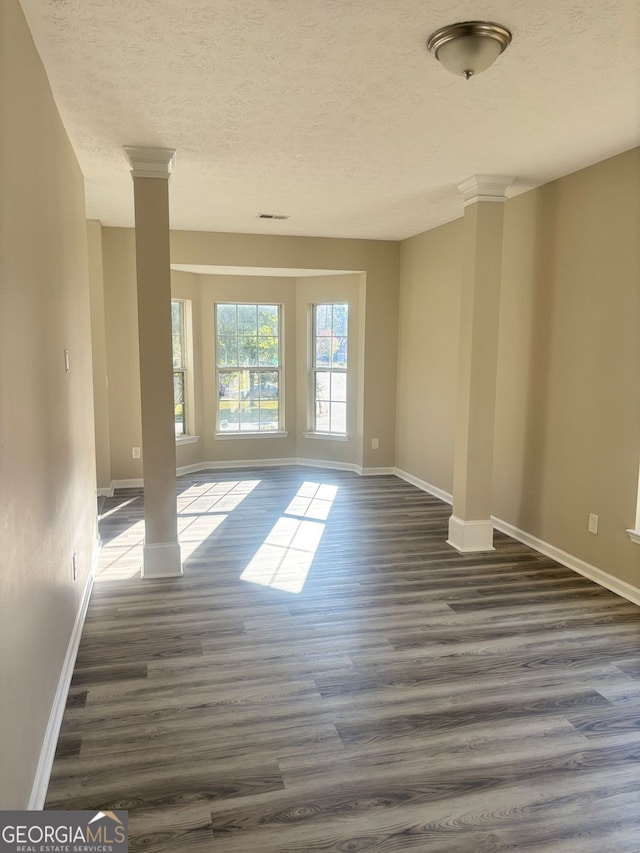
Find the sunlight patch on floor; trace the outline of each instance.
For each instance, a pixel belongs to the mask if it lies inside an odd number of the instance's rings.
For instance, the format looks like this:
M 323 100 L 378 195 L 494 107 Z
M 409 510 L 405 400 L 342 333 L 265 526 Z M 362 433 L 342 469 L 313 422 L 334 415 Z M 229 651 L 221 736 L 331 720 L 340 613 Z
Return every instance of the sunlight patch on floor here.
M 178 516 L 178 534 L 181 550 L 181 558 L 183 563 L 189 559 L 203 542 L 228 518 L 228 514 L 216 514 L 203 516 L 199 515 L 183 517 Z
M 142 561 L 144 538 L 144 521 L 140 520 L 134 523 L 110 540 L 103 546 L 95 578 L 96 583 L 104 581 L 124 580 L 140 575 L 140 568 Z
M 293 515 L 321 520 L 327 519 L 339 487 L 333 485 L 305 482 L 298 491 L 285 511 L 285 515 Z
M 309 482 L 305 482 L 289 504 L 283 516 L 279 518 L 269 534 L 241 575 L 240 580 L 297 594 L 302 591 L 325 529 L 324 522 L 327 518 L 338 490 L 337 486 Z
M 241 481 L 217 482 L 194 485 L 179 495 L 177 500 L 178 514 L 188 513 L 193 514 L 201 514 L 213 512 L 230 512 L 239 506 L 242 501 L 260 484 L 261 480 L 239 480 Z
M 241 480 L 237 481 L 216 481 L 193 485 L 177 496 L 178 517 L 178 536 L 181 548 L 181 559 L 184 564 L 227 518 L 259 484 L 261 480 Z M 138 520 L 127 527 L 107 542 L 102 549 L 94 582 L 116 581 L 140 577 L 145 533 L 145 520 Z M 102 514 L 101 519 L 115 515 L 143 496 L 137 495 Z
M 120 512 L 130 505 L 136 501 L 141 499 L 142 496 L 137 495 L 124 502 L 119 504 L 111 509 L 99 514 L 98 519 L 102 520 L 116 513 Z

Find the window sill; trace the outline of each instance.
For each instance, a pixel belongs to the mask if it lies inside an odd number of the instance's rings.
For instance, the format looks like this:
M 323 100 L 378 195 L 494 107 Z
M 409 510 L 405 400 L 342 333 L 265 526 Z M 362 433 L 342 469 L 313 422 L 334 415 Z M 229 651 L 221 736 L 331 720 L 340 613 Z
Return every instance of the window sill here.
M 304 437 L 311 439 L 322 439 L 332 441 L 338 441 L 345 442 L 349 440 L 349 436 L 346 434 L 329 433 L 315 432 L 304 432 Z
M 630 538 L 634 543 L 639 544 L 640 544 L 640 530 L 638 530 L 628 529 L 627 532 Z
M 176 446 L 184 445 L 193 444 L 197 443 L 200 439 L 200 437 L 196 435 L 185 435 L 176 437 Z
M 218 432 L 214 433 L 215 440 L 258 439 L 284 438 L 288 436 L 288 432 L 281 430 L 271 430 L 269 431 L 259 431 L 253 432 L 249 431 L 241 432 Z

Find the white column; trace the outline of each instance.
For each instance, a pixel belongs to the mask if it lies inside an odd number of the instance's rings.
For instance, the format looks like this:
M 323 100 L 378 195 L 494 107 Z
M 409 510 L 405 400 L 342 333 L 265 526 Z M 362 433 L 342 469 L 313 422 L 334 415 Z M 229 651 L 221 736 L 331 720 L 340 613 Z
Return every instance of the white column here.
M 454 468 L 453 513 L 449 520 L 449 536 L 447 542 L 461 552 L 493 550 L 493 527 L 491 519 L 495 407 L 504 209 L 505 192 L 514 179 L 500 176 L 475 175 L 458 186 L 465 198 L 463 234 L 463 266 Z
M 177 533 L 176 458 L 174 416 L 171 306 L 170 250 L 168 182 L 175 155 L 175 149 L 136 148 L 126 147 L 125 151 L 131 165 L 134 186 L 137 288 L 142 423 L 142 455 L 143 461 L 145 539 L 142 578 L 182 576 L 180 549 Z

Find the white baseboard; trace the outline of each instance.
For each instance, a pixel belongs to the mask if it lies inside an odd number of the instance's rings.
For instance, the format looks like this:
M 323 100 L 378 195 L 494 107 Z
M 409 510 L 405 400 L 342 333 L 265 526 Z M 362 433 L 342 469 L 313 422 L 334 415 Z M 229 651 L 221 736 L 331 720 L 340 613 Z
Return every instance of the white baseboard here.
M 453 496 L 449 493 L 398 468 L 396 468 L 392 471 L 400 478 L 422 490 L 436 497 L 449 505 L 453 505 Z
M 95 577 L 101 546 L 100 540 L 96 540 L 90 568 L 70 638 L 48 721 L 27 809 L 32 810 L 43 810 L 52 768 L 78 650 Z
M 303 466 L 338 470 L 351 471 L 363 476 L 395 475 L 397 471 L 394 467 L 364 468 L 354 463 L 339 462 L 327 460 L 293 457 L 278 458 L 230 460 L 202 462 L 180 467 L 176 469 L 177 476 L 208 470 L 219 470 L 241 468 L 250 468 L 292 466 Z M 121 480 L 113 480 L 110 489 L 99 490 L 99 494 L 103 493 L 105 496 L 112 497 L 115 489 L 138 488 L 144 488 L 144 479 L 123 479 Z M 405 479 L 410 476 L 406 475 Z
M 181 466 L 176 469 L 176 475 L 179 476 L 192 473 L 196 473 L 203 470 L 203 463 L 196 463 L 185 466 Z
M 274 467 L 293 465 L 297 463 L 296 458 L 284 458 L 249 459 L 222 461 L 211 461 L 201 463 L 199 470 L 215 470 L 239 468 Z
M 103 488 L 99 488 L 95 491 L 98 497 L 113 497 L 114 492 L 114 488 L 113 484 L 109 487 Z
M 501 532 L 541 553 L 635 604 L 640 606 L 640 589 L 615 577 L 603 570 L 598 568 L 563 550 L 496 517 L 492 517 L 494 527 Z
M 113 480 L 111 485 L 113 489 L 138 488 L 143 488 L 144 482 L 142 478 L 137 478 L 135 479 L 129 479 Z
M 631 602 L 640 606 L 640 588 L 634 586 L 613 576 L 605 571 L 584 561 L 577 557 L 492 515 L 491 520 L 496 529 L 512 538 L 553 559 L 560 564 L 578 573 Z M 449 504 L 453 503 L 452 495 L 408 473 L 396 468 L 396 475 L 426 492 Z
M 332 470 L 337 470 L 348 471 L 356 473 L 360 473 L 361 471 L 360 467 L 354 463 L 350 463 L 334 461 L 302 458 L 296 458 L 292 463 L 301 466 L 319 468 L 324 468 Z

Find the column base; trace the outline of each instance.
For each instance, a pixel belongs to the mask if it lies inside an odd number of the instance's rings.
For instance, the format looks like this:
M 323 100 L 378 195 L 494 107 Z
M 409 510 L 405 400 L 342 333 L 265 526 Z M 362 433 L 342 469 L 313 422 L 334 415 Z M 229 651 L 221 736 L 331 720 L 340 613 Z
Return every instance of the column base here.
M 452 514 L 449 520 L 448 536 L 447 543 L 457 550 L 463 553 L 489 551 L 495 550 L 493 543 L 493 525 L 490 519 L 466 521 Z
M 180 547 L 178 542 L 145 544 L 143 548 L 143 562 L 141 574 L 142 579 L 150 579 L 183 576 Z

